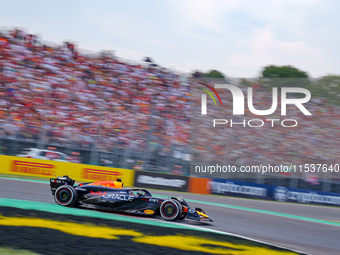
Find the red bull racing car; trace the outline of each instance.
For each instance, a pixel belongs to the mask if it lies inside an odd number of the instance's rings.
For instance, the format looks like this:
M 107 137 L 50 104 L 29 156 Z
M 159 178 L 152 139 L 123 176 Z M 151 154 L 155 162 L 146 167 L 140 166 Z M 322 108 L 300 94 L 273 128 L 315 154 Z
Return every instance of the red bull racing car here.
M 56 203 L 62 206 L 90 208 L 121 213 L 127 213 L 141 215 L 155 216 L 159 215 L 164 219 L 170 221 L 188 219 L 199 221 L 214 221 L 200 208 L 191 208 L 183 198 L 179 197 L 171 197 L 167 199 L 152 196 L 150 192 L 145 189 L 135 188 L 123 188 L 123 184 L 121 180 L 111 181 L 103 181 L 75 184 L 75 181 L 67 176 L 50 179 L 50 187 Z

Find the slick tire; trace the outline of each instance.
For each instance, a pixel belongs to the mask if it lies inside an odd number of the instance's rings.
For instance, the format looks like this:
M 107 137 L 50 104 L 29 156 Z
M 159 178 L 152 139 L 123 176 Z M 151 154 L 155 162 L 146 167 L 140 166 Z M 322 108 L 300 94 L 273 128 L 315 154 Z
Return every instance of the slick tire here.
M 184 199 L 185 198 L 179 197 L 171 197 L 171 199 L 173 199 L 177 201 L 182 205 L 188 207 L 189 207 L 187 203 Z M 187 214 L 186 212 L 181 212 L 183 213 L 179 216 L 178 217 L 177 219 L 180 220 L 186 219 L 185 218 Z
M 72 206 L 74 205 L 77 199 L 77 192 L 72 186 L 64 185 L 62 186 L 60 186 L 55 192 L 54 197 L 55 201 L 58 205 L 71 207 Z
M 178 220 L 182 220 L 186 217 L 187 213 L 182 213 L 178 218 Z
M 160 209 L 160 214 L 163 219 L 169 221 L 173 221 L 179 218 L 182 214 L 182 206 L 178 201 L 174 200 L 166 200 L 161 204 Z

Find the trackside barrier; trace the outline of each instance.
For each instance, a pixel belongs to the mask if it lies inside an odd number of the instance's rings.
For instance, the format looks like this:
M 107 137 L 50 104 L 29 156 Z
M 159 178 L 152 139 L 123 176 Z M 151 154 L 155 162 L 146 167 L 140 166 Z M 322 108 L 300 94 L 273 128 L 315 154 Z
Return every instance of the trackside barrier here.
M 0 155 L 0 173 L 14 175 L 30 176 L 50 178 L 56 176 L 60 176 L 67 175 L 76 180 L 81 182 L 105 180 L 116 180 L 116 178 L 121 178 L 126 186 L 132 186 L 180 191 L 187 191 L 192 193 L 207 194 L 215 194 L 240 197 L 244 197 L 285 202 L 295 202 L 309 204 L 315 204 L 333 206 L 340 206 L 340 193 L 326 192 L 278 186 L 244 182 L 240 181 L 215 178 L 211 179 L 164 174 L 126 169 L 115 168 L 56 161 L 34 159 L 11 156 Z
M 50 178 L 56 176 L 60 176 L 67 175 L 76 181 L 85 182 L 90 181 L 111 180 L 115 180 L 120 177 L 123 181 L 125 186 L 133 186 L 134 176 L 134 170 L 115 168 L 81 164 L 38 159 L 34 159 L 11 156 L 0 155 L 0 173 L 15 175 L 32 176 Z
M 134 186 L 139 187 L 147 188 L 162 189 L 180 191 L 188 191 L 188 189 L 189 177 L 176 175 L 166 174 L 142 171 L 136 171 L 135 174 L 134 182 Z
M 211 191 L 208 185 L 210 183 L 211 179 L 195 177 L 190 177 L 189 180 L 189 186 L 188 190 L 190 193 L 205 194 L 211 194 Z
M 286 187 L 281 186 L 258 184 L 232 180 L 222 179 L 211 179 L 208 185 L 210 190 L 212 194 L 217 194 L 231 196 L 252 198 L 268 200 L 274 200 L 282 202 L 295 202 L 309 204 L 315 204 L 333 206 L 340 206 L 340 193 L 325 192 L 319 191 Z

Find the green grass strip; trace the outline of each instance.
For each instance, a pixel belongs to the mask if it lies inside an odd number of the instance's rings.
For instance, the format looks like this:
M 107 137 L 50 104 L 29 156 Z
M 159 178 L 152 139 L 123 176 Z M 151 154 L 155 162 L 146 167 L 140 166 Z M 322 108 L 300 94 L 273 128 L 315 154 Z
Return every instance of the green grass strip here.
M 3 255 L 12 255 L 16 254 L 25 255 L 38 255 L 38 253 L 34 253 L 30 251 L 26 250 L 18 249 L 9 248 L 5 247 L 0 247 L 0 254 Z
M 48 180 L 44 180 L 32 179 L 28 179 L 13 177 L 9 177 L 5 176 L 7 177 L 0 177 L 0 179 L 8 179 L 12 180 L 25 181 L 40 183 L 43 183 L 48 184 L 51 182 Z

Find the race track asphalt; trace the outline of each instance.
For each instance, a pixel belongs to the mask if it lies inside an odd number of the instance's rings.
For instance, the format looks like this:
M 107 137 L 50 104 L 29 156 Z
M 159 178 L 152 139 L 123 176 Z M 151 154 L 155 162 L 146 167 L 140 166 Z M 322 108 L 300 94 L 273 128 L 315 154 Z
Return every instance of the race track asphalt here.
M 191 207 L 201 207 L 215 222 L 207 224 L 199 223 L 188 220 L 181 221 L 181 224 L 188 224 L 221 231 L 243 236 L 264 242 L 295 250 L 309 254 L 322 255 L 340 254 L 340 226 L 324 223 L 317 222 L 317 220 L 340 222 L 340 208 L 299 204 L 254 200 L 220 196 L 209 195 L 202 195 L 168 191 L 151 190 L 151 194 L 166 196 L 181 196 L 190 200 L 195 200 L 195 202 L 189 202 Z M 36 182 L 7 179 L 0 178 L 0 197 L 43 202 L 48 203 L 55 203 L 50 190 L 49 184 Z M 224 205 L 238 206 L 238 209 L 224 207 L 216 204 L 210 205 L 205 203 L 217 203 Z M 287 215 L 275 215 L 257 211 L 255 209 L 279 213 Z M 309 217 L 309 219 L 305 220 L 295 216 Z M 196 203 L 196 200 L 204 201 L 204 203 Z

